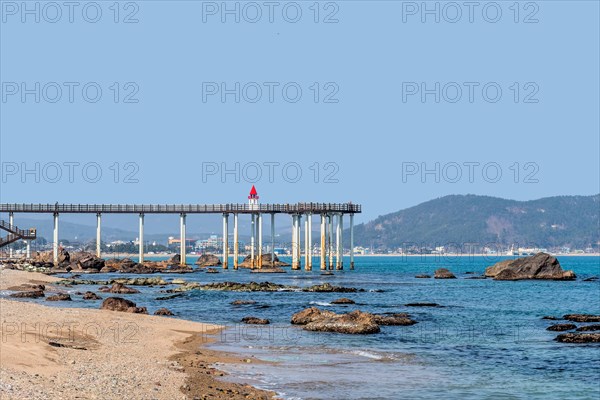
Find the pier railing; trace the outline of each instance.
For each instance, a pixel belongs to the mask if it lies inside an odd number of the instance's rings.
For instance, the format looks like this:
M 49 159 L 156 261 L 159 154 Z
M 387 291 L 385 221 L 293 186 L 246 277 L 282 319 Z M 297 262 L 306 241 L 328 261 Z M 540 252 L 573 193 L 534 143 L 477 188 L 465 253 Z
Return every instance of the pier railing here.
M 32 204 L 2 203 L 0 207 L 0 212 L 33 213 L 285 213 L 289 214 L 304 213 L 361 213 L 361 205 L 350 203 L 307 203 L 285 204 L 260 204 L 256 205 L 242 204 L 136 204 Z

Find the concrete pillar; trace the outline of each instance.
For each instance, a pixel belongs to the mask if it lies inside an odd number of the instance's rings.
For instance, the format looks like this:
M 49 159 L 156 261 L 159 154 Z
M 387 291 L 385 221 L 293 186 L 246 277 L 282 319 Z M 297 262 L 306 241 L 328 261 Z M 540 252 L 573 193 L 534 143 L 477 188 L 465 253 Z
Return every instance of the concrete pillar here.
M 311 271 L 312 269 L 313 252 L 312 249 L 312 214 L 308 213 L 310 214 L 307 214 L 308 226 L 308 251 L 309 255 L 307 261 L 308 265 L 306 266 L 306 270 Z
M 139 251 L 138 262 L 143 264 L 144 260 L 144 214 L 140 212 L 139 217 L 139 247 L 138 245 Z
M 101 256 L 101 213 L 97 213 L 97 219 L 96 240 L 96 256 L 99 257 Z
M 336 242 L 336 254 L 337 252 L 336 261 L 336 270 L 343 270 L 343 236 L 342 238 L 343 232 L 343 215 L 341 212 L 337 217 L 338 223 L 337 221 Z
M 301 228 L 302 220 L 302 215 L 298 213 L 297 220 L 297 236 L 296 234 L 297 240 L 297 253 L 298 267 L 300 270 L 302 263 L 301 259 L 302 245 L 302 238 L 301 234 L 302 230 Z
M 223 217 L 223 250 L 222 263 L 223 269 L 228 269 L 229 248 L 228 245 L 229 238 L 228 233 L 228 214 L 224 212 Z
M 58 240 L 59 234 L 59 214 L 56 212 L 53 214 L 54 218 L 53 242 L 53 262 L 56 267 L 58 264 L 58 254 L 59 248 L 58 250 L 59 244 Z
M 238 269 L 239 247 L 238 223 L 238 215 L 236 212 L 234 215 L 234 261 L 233 259 L 234 265 L 234 269 L 236 270 Z
M 321 239 L 320 252 L 321 252 L 320 259 L 320 268 L 321 270 L 325 270 L 327 269 L 326 262 L 326 216 L 325 214 L 321 214 L 321 232 L 320 230 L 321 235 Z
M 298 231 L 299 219 L 297 214 L 293 214 L 292 217 L 292 269 L 297 270 L 300 268 L 299 263 L 298 251 L 299 245 L 299 233 Z
M 256 263 L 258 266 L 258 268 L 262 268 L 262 214 L 259 213 L 256 217 L 256 221 L 258 224 L 258 258 Z
M 26 258 L 29 259 L 31 258 L 30 239 L 25 241 L 26 245 Z
M 354 242 L 353 223 L 354 215 L 352 212 L 349 217 L 350 231 L 350 269 L 354 271 Z
M 11 230 L 14 223 L 14 216 L 13 212 L 9 212 L 9 225 L 11 226 Z M 13 256 L 13 246 L 11 243 L 9 246 L 9 257 L 12 258 Z
M 274 248 L 275 242 L 275 215 L 273 212 L 271 215 L 271 267 L 275 267 L 274 261 L 275 257 L 275 252 Z
M 254 268 L 256 264 L 255 263 L 255 231 L 256 233 L 255 226 L 255 214 L 251 214 L 251 268 Z
M 181 212 L 180 217 L 180 265 L 185 267 L 186 263 L 186 214 Z
M 304 235 L 304 239 L 305 265 L 305 270 L 308 271 L 310 270 L 310 256 L 309 235 L 309 214 L 307 214 L 306 217 L 304 225 L 305 232 Z
M 333 263 L 334 259 L 333 252 L 333 217 L 330 213 L 327 217 L 328 221 L 328 250 L 329 258 L 328 262 L 329 266 L 329 270 L 333 270 Z

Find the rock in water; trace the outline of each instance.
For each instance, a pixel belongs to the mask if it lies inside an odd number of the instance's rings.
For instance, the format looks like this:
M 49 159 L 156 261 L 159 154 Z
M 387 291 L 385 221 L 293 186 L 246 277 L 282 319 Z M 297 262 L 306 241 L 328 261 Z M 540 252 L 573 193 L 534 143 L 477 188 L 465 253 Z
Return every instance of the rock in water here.
M 169 316 L 173 316 L 174 314 L 169 309 L 165 308 L 160 308 L 154 312 L 154 315 Z
M 427 274 L 419 274 L 415 276 L 415 278 L 424 279 L 431 278 L 431 276 Z
M 62 294 L 58 294 L 50 296 L 46 298 L 46 301 L 70 301 L 72 300 L 69 294 L 61 293 Z
M 320 309 L 315 307 L 311 307 L 294 314 L 291 319 L 291 324 L 301 325 L 305 325 L 309 323 L 320 319 L 332 317 L 336 315 L 334 312 Z
M 441 307 L 440 305 L 436 303 L 418 302 L 416 303 L 408 303 L 404 305 L 407 307 Z
M 576 329 L 576 331 L 598 331 L 600 330 L 600 326 L 599 324 L 596 324 L 592 325 L 582 326 Z
M 116 282 L 110 288 L 104 287 L 99 289 L 99 291 L 104 292 L 112 293 L 125 294 L 129 294 L 140 293 L 139 290 L 131 288 L 126 286 L 121 283 Z
M 600 333 L 565 333 L 557 336 L 555 340 L 559 342 L 566 343 L 600 343 Z
M 94 292 L 88 291 L 83 295 L 83 300 L 98 300 L 102 299 L 101 297 L 97 295 Z
M 556 324 L 548 327 L 546 330 L 551 331 L 564 331 L 576 329 L 576 325 L 572 324 Z
M 242 318 L 241 322 L 248 324 L 254 324 L 263 325 L 270 324 L 270 321 L 267 319 L 260 318 L 252 316 L 248 316 L 243 318 Z
M 488 277 L 492 277 L 496 280 L 512 280 L 535 279 L 562 280 L 572 280 L 576 279 L 576 275 L 571 271 L 564 271 L 555 257 L 545 253 L 539 253 L 533 256 L 525 257 L 512 260 L 505 260 L 487 268 L 484 274 Z
M 146 307 L 137 307 L 135 303 L 129 300 L 117 297 L 111 297 L 104 300 L 100 308 L 101 309 L 115 311 L 123 312 L 138 313 L 147 314 L 147 310 Z
M 232 305 L 247 305 L 254 304 L 257 302 L 253 300 L 236 300 L 229 303 Z
M 376 321 L 375 317 L 371 314 L 356 310 L 346 314 L 336 315 L 333 317 L 328 317 L 311 322 L 305 325 L 303 329 L 310 331 L 331 332 L 349 334 L 372 334 L 380 332 L 380 328 Z
M 331 301 L 331 304 L 355 304 L 355 301 L 352 300 L 348 298 L 341 298 Z
M 194 263 L 200 267 L 220 266 L 222 263 L 218 256 L 211 254 L 203 254 L 197 259 L 198 260 Z
M 417 321 L 412 320 L 408 314 L 404 313 L 395 313 L 391 314 L 374 314 L 375 322 L 380 325 L 389 326 L 408 326 L 413 325 L 417 323 Z
M 455 275 L 452 272 L 445 268 L 441 268 L 437 270 L 436 270 L 434 274 L 434 278 L 437 279 L 456 279 Z
M 600 315 L 580 314 L 568 314 L 563 316 L 563 319 L 570 321 L 577 322 L 600 322 Z

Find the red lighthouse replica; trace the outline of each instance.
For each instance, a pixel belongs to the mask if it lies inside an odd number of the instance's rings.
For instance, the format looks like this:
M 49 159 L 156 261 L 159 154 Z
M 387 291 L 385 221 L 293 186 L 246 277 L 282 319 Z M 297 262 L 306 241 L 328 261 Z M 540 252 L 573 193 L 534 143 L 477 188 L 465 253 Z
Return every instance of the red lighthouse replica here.
M 257 193 L 257 191 L 254 185 L 253 185 L 250 192 L 249 196 L 248 196 L 250 208 L 252 209 L 258 206 L 258 201 L 259 197 Z

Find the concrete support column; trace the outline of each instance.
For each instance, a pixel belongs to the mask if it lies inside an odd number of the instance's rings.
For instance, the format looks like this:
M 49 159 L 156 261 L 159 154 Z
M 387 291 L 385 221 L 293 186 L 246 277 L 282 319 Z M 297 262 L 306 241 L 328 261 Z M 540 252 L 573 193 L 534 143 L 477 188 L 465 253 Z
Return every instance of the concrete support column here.
M 297 214 L 293 214 L 292 217 L 292 269 L 297 270 L 300 268 L 299 263 L 298 251 L 299 245 L 299 235 L 298 231 L 299 219 Z
M 234 265 L 234 269 L 236 270 L 238 269 L 239 247 L 238 223 L 238 215 L 236 212 L 234 215 L 234 261 L 233 259 Z
M 53 214 L 54 218 L 53 243 L 53 262 L 56 267 L 58 264 L 58 256 L 59 248 L 58 250 L 59 244 L 58 240 L 59 234 L 59 214 L 60 213 L 56 212 Z
M 336 257 L 336 270 L 342 270 L 343 268 L 343 215 L 341 212 L 337 217 L 338 223 L 337 221 L 336 244 L 337 248 L 336 249 L 337 256 Z
M 9 212 L 9 225 L 11 226 L 11 230 L 14 223 L 14 216 L 13 212 Z M 9 257 L 12 258 L 13 256 L 13 246 L 11 243 L 9 246 Z
M 96 240 L 96 256 L 99 257 L 101 256 L 101 213 L 97 213 L 97 219 Z
M 308 213 L 306 217 L 304 225 L 305 232 L 304 233 L 304 240 L 305 266 L 305 270 L 308 271 L 310 270 L 310 255 L 309 234 L 309 220 L 310 218 Z
M 329 261 L 328 259 L 329 270 L 333 270 L 334 259 L 333 250 L 333 217 L 330 213 L 327 217 L 328 221 L 327 220 L 328 226 L 328 247 Z
M 297 252 L 298 268 L 301 269 L 302 261 L 301 262 L 302 242 L 302 237 L 301 235 L 302 231 L 301 227 L 302 221 L 302 215 L 298 213 L 297 220 L 297 236 L 296 234 L 297 240 Z
M 255 237 L 256 229 L 255 225 L 256 221 L 255 222 L 256 217 L 255 214 L 251 214 L 251 268 L 254 268 L 256 264 L 255 263 Z
M 180 251 L 180 265 L 185 267 L 186 263 L 186 214 L 181 212 L 180 217 L 180 246 L 181 244 Z
M 31 258 L 30 239 L 25 241 L 26 245 L 26 258 L 29 259 Z
M 321 232 L 320 230 L 321 235 L 320 252 L 321 252 L 320 257 L 320 268 L 321 270 L 325 270 L 327 269 L 326 262 L 326 218 L 325 214 L 321 214 Z
M 354 218 L 354 214 L 351 213 L 349 217 L 350 231 L 350 269 L 354 271 L 354 236 L 353 229 L 354 221 L 353 223 Z
M 138 259 L 139 258 L 138 262 L 143 264 L 144 260 L 144 214 L 140 212 L 139 217 L 139 255 Z
M 307 214 L 308 226 L 308 251 L 309 255 L 307 259 L 307 263 L 306 270 L 311 271 L 312 269 L 313 252 L 312 249 L 312 214 L 308 213 L 310 214 Z
M 223 250 L 222 263 L 223 269 L 228 269 L 229 248 L 228 246 L 229 242 L 228 227 L 228 214 L 224 212 L 223 217 Z
M 273 212 L 271 215 L 271 267 L 275 267 L 274 261 L 275 257 L 275 252 L 274 248 L 275 242 L 275 215 Z
M 257 262 L 258 268 L 262 268 L 262 249 L 263 245 L 262 222 L 263 218 L 261 213 L 260 212 L 257 216 L 258 230 L 258 257 Z

